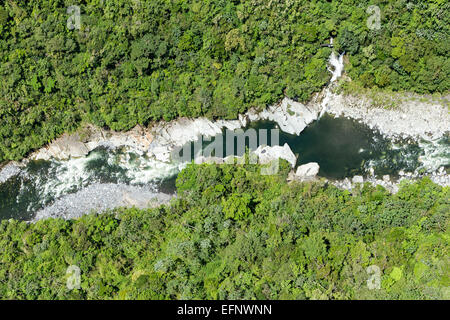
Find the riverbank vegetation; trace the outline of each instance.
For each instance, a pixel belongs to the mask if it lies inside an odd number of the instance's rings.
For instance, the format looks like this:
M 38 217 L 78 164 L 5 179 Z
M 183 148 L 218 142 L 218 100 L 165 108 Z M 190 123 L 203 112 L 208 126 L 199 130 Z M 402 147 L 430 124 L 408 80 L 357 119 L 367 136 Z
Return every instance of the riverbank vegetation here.
M 374 107 L 388 109 L 395 109 L 404 104 L 416 103 L 437 104 L 437 105 L 450 107 L 449 102 L 450 96 L 448 92 L 435 92 L 431 94 L 419 94 L 411 92 L 401 91 L 395 91 L 390 88 L 383 88 L 375 87 L 367 88 L 355 81 L 351 81 L 347 77 L 339 79 L 337 87 L 336 85 L 333 89 L 334 93 L 354 96 L 363 99 L 369 99 Z
M 178 195 L 170 205 L 148 210 L 120 209 L 104 214 L 89 214 L 77 220 L 47 219 L 32 223 L 4 219 L 0 224 L 0 297 L 4 299 L 449 299 L 449 236 L 450 188 L 436 185 L 427 178 L 414 183 L 405 183 L 397 194 L 390 194 L 380 186 L 365 185 L 348 192 L 322 182 L 308 183 L 286 183 L 289 164 L 283 160 L 280 175 L 261 175 L 258 165 L 190 165 L 177 178 Z M 67 268 L 80 271 L 80 289 L 68 290 L 67 283 L 76 284 Z
M 331 36 L 335 37 L 335 50 L 347 53 L 347 74 L 363 87 L 413 91 L 421 94 L 448 91 L 450 78 L 449 41 L 449 3 L 441 0 L 423 1 L 330 1 L 320 0 L 308 1 L 262 0 L 244 1 L 200 0 L 107 1 L 89 0 L 77 2 L 81 11 L 80 28 L 76 27 L 75 10 L 67 11 L 74 1 L 52 0 L 21 1 L 10 0 L 0 3 L 0 142 L 0 161 L 23 158 L 30 150 L 41 147 L 64 132 L 74 130 L 84 121 L 116 130 L 127 130 L 138 124 L 144 125 L 161 119 L 168 120 L 182 116 L 196 117 L 201 116 L 231 118 L 253 106 L 260 108 L 279 101 L 283 95 L 304 102 L 325 86 L 330 78 L 326 63 L 332 49 L 321 45 L 328 44 Z M 380 29 L 368 28 L 368 19 L 373 20 L 374 11 L 366 11 L 370 4 L 380 7 Z

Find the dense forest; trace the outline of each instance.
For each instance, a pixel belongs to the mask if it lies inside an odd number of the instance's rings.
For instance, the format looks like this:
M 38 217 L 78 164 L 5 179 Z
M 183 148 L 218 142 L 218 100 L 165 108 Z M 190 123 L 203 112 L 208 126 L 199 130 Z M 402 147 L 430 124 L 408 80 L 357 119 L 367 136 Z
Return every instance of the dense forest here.
M 248 0 L 79 0 L 0 0 L 0 165 L 9 160 L 18 160 L 65 132 L 70 132 L 88 123 L 115 130 L 129 130 L 137 124 L 145 126 L 159 120 L 169 120 L 184 116 L 232 119 L 252 107 L 261 109 L 287 96 L 298 101 L 307 101 L 329 83 L 331 75 L 326 65 L 332 51 L 345 54 L 346 88 L 406 92 L 447 94 L 450 87 L 450 3 L 445 0 Z M 177 195 L 169 204 L 144 210 L 119 208 L 102 214 L 93 212 L 76 220 L 46 219 L 31 223 L 12 219 L 0 221 L 0 299 L 450 299 L 449 258 L 449 236 L 450 188 L 437 185 L 427 178 L 414 182 L 403 181 L 398 193 L 392 194 L 382 187 L 360 184 L 351 191 L 339 189 L 325 180 L 310 182 L 286 182 L 291 166 L 282 160 L 279 175 L 260 175 L 260 165 L 190 165 L 177 176 Z M 67 287 L 74 274 L 67 270 L 80 270 L 80 288 Z
M 254 0 L 250 1 L 228 0 L 155 0 L 149 1 L 127 0 L 108 1 L 94 0 L 7 0 L 0 3 L 0 161 L 23 158 L 30 150 L 40 147 L 64 132 L 74 130 L 84 122 L 119 130 L 128 130 L 137 124 L 148 125 L 151 121 L 172 119 L 180 116 L 232 118 L 252 106 L 259 108 L 276 102 L 284 95 L 300 101 L 307 100 L 326 85 L 330 78 L 326 63 L 332 49 L 324 45 L 334 36 L 334 50 L 346 53 L 346 71 L 352 81 L 362 87 L 413 91 L 419 93 L 446 92 L 449 88 L 450 70 L 449 53 L 450 3 L 445 0 L 410 1 L 312 0 Z M 380 28 L 369 28 L 368 23 L 373 21 L 375 11 L 368 10 L 372 4 L 380 8 Z M 72 5 L 79 5 L 81 17 L 77 28 L 76 10 L 67 10 Z
M 77 220 L 47 219 L 32 223 L 3 220 L 0 224 L 0 297 L 8 299 L 314 299 L 449 299 L 449 234 L 450 188 L 437 186 L 427 178 L 417 182 L 405 182 L 397 194 L 390 194 L 380 186 L 361 185 L 350 193 L 323 182 L 311 183 L 286 183 L 289 165 L 283 160 L 280 175 L 261 175 L 258 165 L 189 165 L 177 178 L 178 196 L 169 205 L 147 210 L 120 209 L 104 214 L 86 215 Z M 67 271 L 69 266 L 76 266 L 80 272 L 80 287 L 72 290 L 65 285 L 73 274 Z M 379 274 L 379 287 L 369 287 L 368 279 Z

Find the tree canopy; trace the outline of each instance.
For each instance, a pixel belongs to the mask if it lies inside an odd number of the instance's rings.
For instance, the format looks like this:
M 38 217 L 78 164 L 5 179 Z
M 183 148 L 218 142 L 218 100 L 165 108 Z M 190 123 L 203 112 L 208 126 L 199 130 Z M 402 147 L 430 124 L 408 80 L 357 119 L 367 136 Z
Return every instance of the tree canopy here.
M 437 186 L 427 178 L 414 183 L 404 183 L 397 194 L 391 194 L 380 186 L 363 185 L 349 192 L 321 182 L 288 184 L 285 179 L 289 170 L 288 162 L 282 161 L 281 175 L 260 175 L 260 167 L 256 165 L 190 165 L 177 178 L 178 196 L 169 205 L 149 210 L 119 209 L 103 214 L 90 214 L 76 220 L 48 219 L 30 223 L 4 219 L 0 224 L 0 297 L 7 299 L 449 299 L 448 231 L 450 204 L 450 188 Z M 66 272 L 71 265 L 80 269 L 80 288 L 68 288 L 66 284 L 70 275 Z M 371 287 L 371 278 L 379 275 L 379 287 Z
M 78 2 L 80 10 L 80 28 L 73 27 L 75 11 L 67 11 L 74 1 L 56 0 L 28 1 L 11 0 L 0 3 L 0 142 L 0 161 L 22 158 L 31 150 L 42 146 L 66 131 L 76 130 L 83 121 L 118 130 L 127 130 L 138 124 L 144 125 L 160 119 L 169 120 L 180 116 L 233 118 L 250 107 L 261 108 L 278 101 L 284 96 L 304 101 L 323 88 L 331 78 L 326 66 L 331 49 L 320 45 L 328 43 L 330 36 L 335 36 L 335 50 L 347 52 L 349 59 L 347 67 L 349 77 L 362 86 L 414 91 L 419 93 L 444 92 L 449 89 L 449 4 L 445 1 L 400 1 L 320 0 L 306 1 L 171 0 L 136 1 L 126 0 L 110 1 L 88 0 Z M 379 30 L 369 29 L 367 21 L 372 15 L 366 11 L 369 5 L 378 5 L 381 13 Z

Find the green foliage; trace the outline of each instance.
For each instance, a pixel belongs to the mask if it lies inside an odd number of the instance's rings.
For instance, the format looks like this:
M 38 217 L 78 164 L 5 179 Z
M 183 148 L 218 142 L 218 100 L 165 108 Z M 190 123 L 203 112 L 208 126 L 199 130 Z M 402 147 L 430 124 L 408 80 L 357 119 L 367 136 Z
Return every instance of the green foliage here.
M 449 241 L 448 237 L 450 188 L 437 186 L 428 179 L 402 185 L 398 194 L 391 194 L 382 188 L 365 185 L 351 193 L 323 183 L 286 183 L 285 175 L 261 175 L 258 165 L 222 165 L 204 164 L 188 166 L 177 178 L 178 196 L 167 206 L 148 210 L 120 209 L 99 215 L 88 215 L 76 220 L 46 219 L 33 224 L 6 219 L 0 223 L 0 297 L 7 299 L 448 299 Z M 73 264 L 81 269 L 81 289 L 68 290 L 66 270 Z M 370 290 L 366 285 L 370 275 L 366 270 L 371 265 L 379 266 L 381 273 L 381 289 Z
M 261 108 L 278 101 L 285 95 L 306 102 L 330 80 L 330 74 L 325 67 L 331 50 L 320 46 L 329 42 L 330 35 L 336 37 L 335 49 L 348 52 L 349 60 L 346 70 L 354 82 L 366 87 L 381 87 L 390 90 L 411 90 L 419 93 L 446 92 L 449 88 L 449 5 L 443 1 L 390 1 L 378 3 L 382 13 L 380 30 L 368 30 L 366 23 L 369 16 L 364 10 L 373 2 L 356 0 L 274 1 L 200 1 L 196 0 L 110 1 L 89 0 L 80 2 L 81 14 L 81 29 L 67 29 L 67 1 L 5 1 L 0 4 L 0 62 L 0 161 L 22 159 L 30 150 L 40 147 L 65 132 L 75 130 L 85 121 L 116 130 L 127 130 L 138 124 L 144 125 L 156 120 L 170 120 L 180 116 L 233 118 L 250 107 Z
M 230 218 L 236 220 L 242 220 L 250 216 L 251 212 L 250 206 L 252 198 L 250 194 L 246 193 L 242 194 L 234 194 L 226 200 L 224 198 L 222 201 L 223 212 L 225 213 L 225 218 Z
M 365 1 L 357 1 L 357 9 L 350 9 L 344 5 L 337 10 L 341 14 L 348 14 L 350 18 L 343 21 L 337 35 L 337 47 L 349 53 L 350 64 L 346 66 L 346 70 L 351 79 L 361 86 L 368 88 L 378 87 L 387 89 L 391 91 L 412 91 L 422 94 L 437 92 L 443 93 L 448 92 L 450 85 L 450 60 L 448 56 L 449 49 L 450 23 L 449 5 L 439 1 L 416 1 L 412 2 L 396 1 L 375 2 Z M 368 15 L 363 12 L 370 5 L 377 5 L 380 9 L 380 29 L 376 30 L 369 29 L 366 24 Z
M 338 37 L 339 42 L 338 44 L 343 51 L 347 52 L 352 55 L 356 54 L 358 52 L 359 48 L 359 43 L 357 38 L 355 34 L 347 28 L 344 28 L 339 34 L 339 39 Z

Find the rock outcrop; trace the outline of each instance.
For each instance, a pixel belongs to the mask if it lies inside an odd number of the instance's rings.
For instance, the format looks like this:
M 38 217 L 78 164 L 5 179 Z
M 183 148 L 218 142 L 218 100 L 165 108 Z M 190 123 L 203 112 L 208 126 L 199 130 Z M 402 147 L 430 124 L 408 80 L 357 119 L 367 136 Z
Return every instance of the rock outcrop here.
M 346 178 L 342 180 L 333 181 L 332 184 L 342 189 L 351 190 L 357 186 L 365 183 L 369 183 L 375 186 L 378 185 L 382 186 L 392 193 L 396 193 L 399 189 L 399 185 L 404 181 L 414 181 L 423 177 L 424 175 L 417 172 L 412 173 L 410 172 L 406 173 L 400 170 L 398 178 L 394 179 L 388 175 L 383 175 L 381 179 L 377 178 L 372 172 L 369 176 L 365 177 L 361 176 L 354 176 L 352 179 Z M 450 177 L 443 166 L 436 171 L 431 173 L 426 174 L 432 181 L 442 186 L 450 186 Z
M 314 162 L 310 162 L 310 163 L 305 164 L 298 167 L 295 174 L 298 178 L 303 180 L 312 179 L 316 177 L 319 171 L 320 167 L 318 163 Z
M 72 158 L 78 158 L 86 156 L 89 152 L 101 146 L 113 148 L 127 146 L 141 152 L 146 152 L 154 138 L 149 130 L 138 125 L 128 132 L 117 132 L 106 130 L 90 125 L 73 134 L 64 134 L 55 140 L 46 147 L 42 148 L 29 157 L 33 160 L 48 160 L 52 158 L 59 160 L 66 160 Z
M 320 167 L 318 163 L 314 162 L 311 162 L 300 166 L 298 166 L 296 171 L 292 170 L 289 174 L 287 180 L 288 181 L 308 181 L 315 180 L 320 169 Z
M 254 110 L 250 110 L 246 115 L 251 121 L 264 120 L 274 121 L 278 124 L 281 130 L 287 133 L 299 135 L 309 124 L 318 118 L 320 111 L 315 103 L 305 105 L 301 103 L 285 97 L 279 105 L 273 105 L 258 113 Z
M 148 155 L 155 157 L 158 161 L 171 162 L 171 154 L 175 151 L 177 147 L 181 147 L 187 143 L 198 140 L 201 136 L 206 137 L 212 137 L 222 133 L 222 129 L 234 130 L 246 126 L 247 120 L 245 116 L 240 116 L 238 120 L 219 120 L 214 122 L 205 118 L 199 118 L 195 119 L 183 118 L 169 122 L 161 122 L 155 125 L 151 130 L 153 132 L 154 138 L 148 150 Z
M 391 138 L 407 138 L 431 140 L 435 140 L 440 138 L 445 134 L 450 132 L 450 116 L 447 105 L 444 101 L 448 100 L 448 97 L 442 99 L 442 103 L 436 103 L 431 100 L 428 102 L 420 102 L 413 99 L 420 99 L 417 97 L 403 98 L 399 97 L 397 102 L 398 106 L 394 109 L 388 109 L 374 106 L 374 102 L 367 97 L 332 94 L 328 97 L 327 112 L 336 116 L 343 116 L 359 120 L 369 126 L 370 128 L 379 130 L 385 136 Z
M 37 160 L 42 159 L 47 160 L 53 158 L 61 160 L 65 160 L 74 157 L 74 158 L 86 156 L 89 151 L 88 147 L 82 142 L 78 134 L 76 133 L 71 135 L 67 134 L 63 134 L 60 138 L 57 139 L 46 148 L 40 150 L 36 153 L 31 156 L 31 158 Z
M 280 158 L 284 159 L 290 163 L 292 167 L 295 167 L 297 159 L 296 155 L 292 151 L 287 143 L 282 146 L 259 146 L 254 152 L 258 157 L 260 164 L 266 164 Z
M 289 162 L 293 168 L 295 167 L 297 158 L 290 148 L 288 144 L 284 144 L 283 146 L 260 146 L 254 151 L 250 153 L 251 163 L 267 164 L 275 160 L 279 159 L 283 159 Z M 194 162 L 197 164 L 208 163 L 224 164 L 225 163 L 231 164 L 236 160 L 242 160 L 244 157 L 233 156 L 229 156 L 224 158 L 199 156 L 195 158 Z

